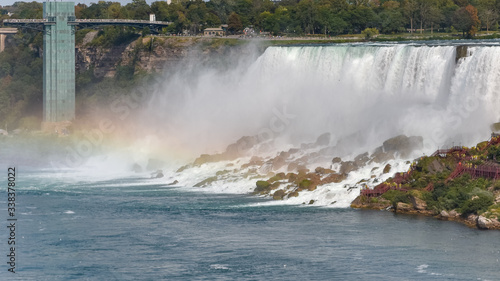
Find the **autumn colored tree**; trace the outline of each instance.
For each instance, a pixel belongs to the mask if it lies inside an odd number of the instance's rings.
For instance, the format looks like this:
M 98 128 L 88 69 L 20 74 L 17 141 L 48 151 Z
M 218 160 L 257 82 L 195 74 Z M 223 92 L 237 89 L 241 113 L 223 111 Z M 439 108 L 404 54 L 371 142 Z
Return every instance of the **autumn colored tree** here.
M 466 33 L 468 38 L 475 36 L 477 31 L 480 26 L 481 22 L 478 17 L 478 13 L 476 8 L 472 5 L 468 5 L 459 9 L 454 13 L 453 20 L 453 24 L 455 28 L 462 31 L 464 38 Z

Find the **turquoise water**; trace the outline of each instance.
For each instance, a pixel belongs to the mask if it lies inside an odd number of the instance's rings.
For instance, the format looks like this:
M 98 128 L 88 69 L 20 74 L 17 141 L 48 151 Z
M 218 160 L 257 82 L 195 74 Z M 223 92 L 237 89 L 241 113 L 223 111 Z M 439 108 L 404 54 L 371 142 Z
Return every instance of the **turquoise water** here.
M 246 195 L 211 194 L 180 187 L 167 187 L 161 184 L 149 184 L 147 179 L 131 178 L 100 181 L 68 181 L 40 172 L 18 172 L 16 201 L 18 205 L 16 275 L 7 271 L 5 253 L 0 268 L 0 280 L 500 280 L 500 231 L 475 231 L 457 223 L 438 221 L 432 218 L 398 215 L 388 212 L 294 206 L 280 206 L 258 205 L 266 200 Z M 2 223 L 6 225 L 6 195 L 3 191 L 0 203 Z M 3 254 L 8 250 L 7 233 L 2 226 L 0 249 Z

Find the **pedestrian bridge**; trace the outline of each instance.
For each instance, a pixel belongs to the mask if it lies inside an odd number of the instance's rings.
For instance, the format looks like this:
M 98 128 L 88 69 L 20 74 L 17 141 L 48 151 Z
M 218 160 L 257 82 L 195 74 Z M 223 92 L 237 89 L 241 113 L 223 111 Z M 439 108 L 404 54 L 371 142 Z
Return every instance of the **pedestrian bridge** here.
M 77 26 L 81 28 L 90 28 L 100 26 L 112 25 L 119 26 L 129 26 L 133 27 L 142 28 L 149 27 L 151 31 L 155 33 L 159 33 L 163 27 L 168 27 L 172 22 L 156 21 L 140 20 L 118 19 L 73 19 L 69 18 L 67 22 L 68 25 Z M 56 21 L 55 16 L 51 18 L 37 19 L 8 19 L 4 20 L 4 25 L 9 26 L 21 28 L 27 28 L 39 30 L 44 32 L 44 26 L 49 25 L 55 25 Z

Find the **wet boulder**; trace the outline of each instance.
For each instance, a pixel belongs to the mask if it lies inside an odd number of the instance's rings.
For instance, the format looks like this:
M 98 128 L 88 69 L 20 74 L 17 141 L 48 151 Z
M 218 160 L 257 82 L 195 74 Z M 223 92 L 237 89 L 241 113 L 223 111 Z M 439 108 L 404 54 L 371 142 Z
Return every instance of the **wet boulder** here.
M 226 161 L 227 160 L 233 160 L 237 158 L 242 156 L 257 144 L 259 143 L 258 137 L 254 136 L 245 136 L 236 141 L 236 143 L 231 144 L 227 147 L 225 152 L 224 152 Z
M 396 152 L 400 153 L 403 158 L 408 157 L 414 150 L 423 149 L 423 138 L 419 136 L 412 136 L 408 137 L 404 135 L 400 135 L 395 137 L 394 137 L 384 141 L 383 146 L 384 152 Z
M 364 154 L 360 154 L 354 158 L 354 165 L 358 167 L 362 167 L 366 165 L 366 163 L 371 159 L 367 156 L 370 154 L 366 153 L 362 153 Z
M 347 162 L 342 162 L 339 172 L 342 174 L 348 174 L 353 171 L 356 171 L 358 168 L 354 163 L 353 161 L 345 161 Z

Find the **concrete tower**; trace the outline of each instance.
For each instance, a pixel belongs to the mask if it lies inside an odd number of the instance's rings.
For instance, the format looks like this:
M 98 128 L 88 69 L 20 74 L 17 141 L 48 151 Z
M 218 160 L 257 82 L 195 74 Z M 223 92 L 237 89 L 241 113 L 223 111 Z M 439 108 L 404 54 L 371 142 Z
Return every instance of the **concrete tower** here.
M 43 18 L 47 20 L 44 26 L 43 80 L 43 119 L 44 123 L 42 127 L 48 129 L 61 127 L 57 124 L 67 123 L 75 118 L 75 27 L 75 7 L 74 2 L 43 2 Z

